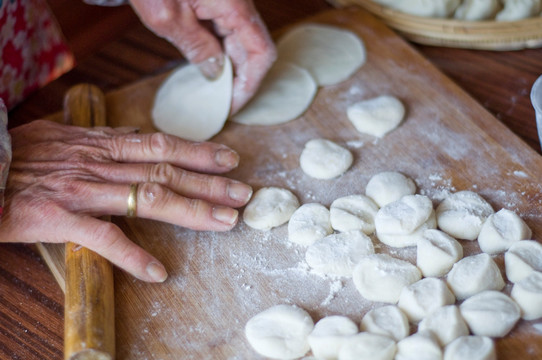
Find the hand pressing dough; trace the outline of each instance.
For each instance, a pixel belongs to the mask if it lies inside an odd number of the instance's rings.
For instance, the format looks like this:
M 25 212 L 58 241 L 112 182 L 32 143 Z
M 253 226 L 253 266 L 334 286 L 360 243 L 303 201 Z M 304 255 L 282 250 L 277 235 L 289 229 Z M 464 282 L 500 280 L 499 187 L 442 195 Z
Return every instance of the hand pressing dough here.
M 453 265 L 463 257 L 463 248 L 459 242 L 442 231 L 435 229 L 428 229 L 423 232 L 417 243 L 417 265 L 424 277 L 439 277 L 444 275 L 449 272 Z
M 413 15 L 426 17 L 447 18 L 453 13 L 460 3 L 460 0 L 404 0 L 400 1 L 397 1 L 394 8 L 405 13 Z
M 203 76 L 197 66 L 192 64 L 181 67 L 166 79 L 157 91 L 151 115 L 155 126 L 161 131 L 178 136 L 184 139 L 195 141 L 201 141 L 208 140 L 222 129 L 229 115 L 232 98 L 233 75 L 231 61 L 227 56 L 222 73 L 216 80 L 210 81 Z
M 331 224 L 334 229 L 342 232 L 354 230 L 360 230 L 366 234 L 372 234 L 375 230 L 374 219 L 379 208 L 370 198 L 364 195 L 350 195 L 334 200 L 330 207 L 330 214 Z
M 536 16 L 540 14 L 541 6 L 540 0 L 503 0 L 504 4 L 504 8 L 496 15 L 496 21 L 514 21 Z
M 494 211 L 490 204 L 479 195 L 470 191 L 462 191 L 452 194 L 441 202 L 436 210 L 437 222 L 440 229 L 457 239 L 474 240 L 478 237 L 483 224 L 486 220 Z
M 505 254 L 505 267 L 507 279 L 514 283 L 520 281 L 528 276 L 533 272 L 542 272 L 542 244 L 533 240 L 523 240 L 513 244 Z
M 238 113 L 232 117 L 232 121 L 242 124 L 249 125 L 274 125 L 284 123 L 297 118 L 305 112 L 312 102 L 317 90 L 317 85 L 315 81 L 308 71 L 294 64 L 282 61 L 278 61 L 273 66 L 268 73 L 262 83 L 258 91 L 249 103 Z
M 300 156 L 300 166 L 304 173 L 316 179 L 331 179 L 337 177 L 346 171 L 352 165 L 353 159 L 352 153 L 348 150 L 331 141 L 324 139 L 314 139 L 307 142 Z
M 398 200 L 407 195 L 414 195 L 416 191 L 416 186 L 413 180 L 400 172 L 391 171 L 387 171 L 376 174 L 367 182 L 365 194 L 373 200 L 380 207 L 381 207 Z
M 542 318 L 542 273 L 538 272 L 533 272 L 523 279 L 516 283 L 514 285 L 511 292 L 511 296 L 517 303 L 521 309 L 522 313 L 522 318 L 526 320 L 533 320 Z
M 281 225 L 287 222 L 295 211 L 299 206 L 299 202 L 296 196 L 288 190 L 274 187 L 266 187 L 259 190 L 254 194 L 251 200 L 247 205 L 243 214 L 243 219 L 246 224 L 254 229 L 263 230 L 267 230 Z
M 435 335 L 431 331 L 425 332 L 418 332 L 402 340 L 397 343 L 397 352 L 394 360 L 442 360 L 442 351 Z
M 330 219 L 330 211 L 323 205 L 316 203 L 309 203 L 301 206 L 292 214 L 288 223 L 288 232 L 289 240 L 300 245 L 307 246 L 311 245 L 316 241 L 332 233 L 333 231 Z
M 358 132 L 381 138 L 388 133 L 397 128 L 404 118 L 405 112 L 404 106 L 400 100 L 393 96 L 387 95 L 383 95 L 374 98 L 358 102 L 352 105 L 347 108 L 347 116 Z
M 489 254 L 497 254 L 506 251 L 515 242 L 522 240 L 530 239 L 532 234 L 531 230 L 523 220 L 514 212 L 506 209 L 502 209 L 496 213 L 489 216 L 482 226 L 478 239 L 481 250 Z
M 405 313 L 409 321 L 416 324 L 436 309 L 443 306 L 455 304 L 455 297 L 442 279 L 428 277 L 430 278 L 424 278 L 410 285 L 403 288 L 400 295 L 398 303 L 399 308 Z
M 472 21 L 486 20 L 495 18 L 496 13 L 501 9 L 501 5 L 499 0 L 464 0 L 459 6 L 456 10 L 454 16 L 456 19 Z
M 348 232 L 332 234 L 318 240 L 308 247 L 305 256 L 308 265 L 316 272 L 324 275 L 339 276 L 352 276 L 353 269 L 359 262 L 363 258 L 374 253 L 374 248 L 371 239 L 361 231 L 356 230 Z
M 361 330 L 371 333 L 387 336 L 398 342 L 408 336 L 410 330 L 407 318 L 403 312 L 396 305 L 388 305 L 372 309 L 366 313 L 361 322 Z
M 463 360 L 467 359 L 472 360 L 497 360 L 497 357 L 494 343 L 491 338 L 483 336 L 461 336 L 448 345 L 446 347 L 444 353 L 444 360 Z
M 497 291 L 485 291 L 472 296 L 465 300 L 460 306 L 460 311 L 472 334 L 481 336 L 496 337 L 502 337 L 508 334 L 520 318 L 520 309 L 517 303 L 504 293 Z
M 462 300 L 470 297 L 485 290 L 502 290 L 505 284 L 500 271 L 493 259 L 488 254 L 483 253 L 466 257 L 454 264 L 451 271 L 447 274 L 447 282 L 457 299 Z
M 364 298 L 371 301 L 391 303 L 395 304 L 399 299 L 400 294 L 403 288 L 421 279 L 421 274 L 415 266 L 406 261 L 394 258 L 386 254 L 375 254 L 362 258 L 353 270 L 353 280 L 356 288 Z
M 350 318 L 343 316 L 328 316 L 323 318 L 316 323 L 312 332 L 308 337 L 308 341 L 313 354 L 317 359 L 328 360 L 337 359 L 340 349 L 350 336 L 357 334 L 359 331 L 358 327 Z
M 456 305 L 449 305 L 437 309 L 426 317 L 419 323 L 418 330 L 420 332 L 431 331 L 435 335 L 442 346 L 445 346 L 457 338 L 461 336 L 469 335 L 469 330 Z
M 338 360 L 393 360 L 396 350 L 396 344 L 392 339 L 386 336 L 363 332 L 349 338 L 344 344 L 339 352 Z

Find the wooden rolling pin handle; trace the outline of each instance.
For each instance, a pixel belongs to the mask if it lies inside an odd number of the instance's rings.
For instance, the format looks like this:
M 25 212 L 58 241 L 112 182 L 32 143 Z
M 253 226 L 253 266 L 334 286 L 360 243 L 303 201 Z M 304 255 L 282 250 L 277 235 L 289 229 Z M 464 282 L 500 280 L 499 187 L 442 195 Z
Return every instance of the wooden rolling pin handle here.
M 73 243 L 67 243 L 65 249 L 66 275 L 64 349 L 64 360 L 113 360 L 115 356 L 114 301 L 113 269 L 111 264 L 99 255 L 88 249 Z M 89 127 L 106 125 L 105 97 L 97 87 L 87 84 L 81 84 L 70 89 L 67 93 L 64 100 L 64 118 L 66 123 L 79 126 Z

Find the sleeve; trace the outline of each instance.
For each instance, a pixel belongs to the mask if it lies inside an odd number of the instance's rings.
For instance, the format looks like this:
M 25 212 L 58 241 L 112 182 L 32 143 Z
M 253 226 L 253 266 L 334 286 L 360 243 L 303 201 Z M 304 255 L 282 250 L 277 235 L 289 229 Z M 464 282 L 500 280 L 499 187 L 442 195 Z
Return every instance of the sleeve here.
M 123 5 L 128 3 L 128 0 L 84 0 L 82 1 L 90 5 L 107 6 L 118 6 Z
M 7 127 L 7 110 L 2 99 L 0 97 L 0 220 L 2 215 L 4 206 L 4 194 L 12 155 L 11 146 L 11 141 Z

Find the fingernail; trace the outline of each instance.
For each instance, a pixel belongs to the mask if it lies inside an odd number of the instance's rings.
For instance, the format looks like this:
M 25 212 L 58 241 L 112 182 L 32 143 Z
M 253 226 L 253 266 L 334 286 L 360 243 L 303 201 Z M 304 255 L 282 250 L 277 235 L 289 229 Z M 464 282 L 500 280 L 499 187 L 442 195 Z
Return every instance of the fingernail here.
M 216 80 L 221 74 L 223 70 L 224 64 L 224 55 L 220 55 L 215 57 L 211 57 L 201 62 L 197 65 L 200 71 L 204 77 L 211 81 Z
M 147 265 L 146 271 L 153 281 L 158 282 L 163 282 L 167 279 L 168 275 L 166 270 L 163 265 L 157 262 L 152 262 Z
M 230 149 L 219 149 L 215 154 L 215 163 L 219 166 L 223 167 L 232 168 L 237 167 L 239 160 L 240 159 L 238 154 L 234 151 Z
M 232 225 L 236 223 L 238 216 L 238 211 L 234 209 L 226 207 L 214 207 L 212 211 L 212 216 L 217 220 L 228 225 Z
M 227 191 L 228 195 L 231 199 L 245 203 L 249 201 L 251 197 L 253 192 L 252 188 L 248 185 L 236 181 L 228 184 Z

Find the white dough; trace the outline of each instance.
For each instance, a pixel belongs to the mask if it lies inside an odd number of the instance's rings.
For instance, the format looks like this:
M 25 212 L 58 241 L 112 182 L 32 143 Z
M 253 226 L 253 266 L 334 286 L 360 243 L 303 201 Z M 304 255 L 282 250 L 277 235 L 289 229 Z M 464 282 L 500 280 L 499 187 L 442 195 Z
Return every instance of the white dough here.
M 471 191 L 461 191 L 452 194 L 441 202 L 436 210 L 437 222 L 440 229 L 457 239 L 474 240 L 478 237 L 483 224 L 486 220 L 494 211 L 490 204 L 479 195 Z
M 476 255 L 468 256 L 457 262 L 447 276 L 447 282 L 457 299 L 464 299 L 486 290 L 502 290 L 505 285 L 500 270 L 492 258 L 488 254 L 482 253 Z
M 541 9 L 541 4 L 540 0 L 503 0 L 504 4 L 504 8 L 496 15 L 496 21 L 512 21 L 519 20 L 535 16 L 539 14 Z
M 388 336 L 396 341 L 403 339 L 409 335 L 409 330 L 410 330 L 407 318 L 403 312 L 395 305 L 384 306 L 375 308 L 366 313 L 362 319 L 361 324 L 361 330 L 371 333 Z
M 394 360 L 442 360 L 442 351 L 435 335 L 429 331 L 424 332 L 418 332 L 402 340 L 397 343 L 397 353 Z
M 478 239 L 481 250 L 489 254 L 496 254 L 506 251 L 515 242 L 522 240 L 530 239 L 532 232 L 525 222 L 514 212 L 506 209 L 505 209 L 501 209 L 501 210 L 489 216 L 482 227 Z
M 306 143 L 303 151 L 300 156 L 300 166 L 304 173 L 316 179 L 331 179 L 337 177 L 345 172 L 352 164 L 353 160 L 353 156 L 351 152 L 345 148 L 331 141 L 324 139 L 312 139 Z
M 295 211 L 299 206 L 299 202 L 296 196 L 288 190 L 274 187 L 260 188 L 254 195 L 244 210 L 243 217 L 244 222 L 249 226 L 255 229 L 262 230 L 267 230 L 281 225 L 287 222 Z
M 497 360 L 496 349 L 493 341 L 491 338 L 483 336 L 461 336 L 445 347 L 444 360 Z
M 464 0 L 456 10 L 454 16 L 457 19 L 472 21 L 477 21 L 482 20 L 493 19 L 498 11 L 500 10 L 501 4 L 499 0 Z
M 461 336 L 469 335 L 469 330 L 456 305 L 448 305 L 437 309 L 430 314 L 419 323 L 418 330 L 420 332 L 431 331 L 437 338 L 440 344 L 444 346 Z
M 300 206 L 292 215 L 288 223 L 288 232 L 289 240 L 300 245 L 307 246 L 324 237 L 332 233 L 333 231 L 330 220 L 330 211 L 324 206 L 317 203 L 310 203 Z
M 363 332 L 349 338 L 344 344 L 340 350 L 338 360 L 393 360 L 396 350 L 396 344 L 392 339 L 386 336 Z
M 428 277 L 430 278 L 424 278 L 408 286 L 404 287 L 400 295 L 398 303 L 399 308 L 404 312 L 412 323 L 417 323 L 437 308 L 455 303 L 455 297 L 442 279 Z
M 514 283 L 520 281 L 535 271 L 542 272 L 542 244 L 533 240 L 523 240 L 513 244 L 505 254 L 505 266 L 507 279 Z
M 460 3 L 460 0 L 399 0 L 392 6 L 398 10 L 413 15 L 428 17 L 447 18 L 452 14 Z
M 302 309 L 296 306 L 281 304 L 272 307 L 256 315 L 249 320 L 245 327 L 245 334 L 248 341 L 255 351 L 264 356 L 276 359 L 291 359 L 300 357 L 306 354 L 309 350 L 308 336 L 312 332 L 314 325 L 313 321 L 308 313 Z
M 512 298 L 517 302 L 521 309 L 522 313 L 522 318 L 526 320 L 533 320 L 542 318 L 542 273 L 538 272 L 532 272 L 529 276 L 514 284 L 511 293 Z
M 308 341 L 314 356 L 319 359 L 326 360 L 330 360 L 337 359 L 340 349 L 350 336 L 357 334 L 359 331 L 358 327 L 350 318 L 343 316 L 328 316 L 323 318 L 316 323 L 312 332 L 308 337 Z
M 428 229 L 423 232 L 417 243 L 417 262 L 416 264 L 424 276 L 429 277 L 433 276 L 437 277 L 445 275 L 451 269 L 453 265 L 463 257 L 463 248 L 459 242 L 442 231 L 435 229 Z
M 216 80 L 210 81 L 203 76 L 197 66 L 192 64 L 180 67 L 167 78 L 157 91 L 152 110 L 152 117 L 154 125 L 161 131 L 178 136 L 184 139 L 196 141 L 208 140 L 222 129 L 229 115 L 232 98 L 233 75 L 231 62 L 229 58 L 225 56 L 225 63 L 222 73 Z M 208 106 L 211 101 L 213 106 Z
M 241 111 L 232 117 L 232 121 L 247 125 L 273 125 L 280 124 L 295 119 L 304 113 L 312 102 L 317 90 L 317 85 L 315 81 L 308 71 L 294 64 L 282 61 L 278 61 L 273 66 L 268 73 L 262 83 L 257 93 Z
M 347 107 L 347 116 L 358 132 L 381 138 L 385 135 L 399 126 L 403 119 L 405 114 L 405 110 L 404 106 L 400 100 L 393 96 L 387 95 L 383 95 L 375 98 L 361 101 Z
M 416 191 L 416 186 L 413 180 L 400 172 L 390 171 L 386 171 L 377 174 L 372 177 L 367 184 L 365 194 L 373 200 L 380 208 L 390 203 L 398 200 L 407 195 L 414 195 Z
M 460 306 L 460 311 L 472 334 L 481 336 L 496 337 L 502 337 L 508 334 L 520 318 L 520 308 L 517 303 L 504 293 L 490 290 L 479 293 L 465 300 Z
M 334 200 L 330 207 L 330 218 L 333 229 L 340 231 L 360 230 L 367 234 L 372 234 L 375 230 L 374 219 L 379 208 L 370 198 L 364 195 L 350 195 Z
M 327 25 L 313 24 L 304 24 L 294 28 L 277 41 L 278 58 L 284 61 L 290 62 L 308 70 L 313 76 L 319 85 L 332 85 L 345 80 L 361 67 L 366 62 L 366 52 L 363 42 L 357 35 L 350 31 Z
M 421 274 L 415 266 L 406 261 L 394 258 L 386 254 L 375 254 L 362 258 L 353 270 L 353 280 L 356 288 L 364 298 L 371 301 L 391 303 L 396 304 L 403 288 L 417 281 L 421 278 Z
M 315 272 L 326 275 L 339 276 L 352 276 L 353 269 L 361 259 L 369 255 L 374 254 L 374 248 L 371 239 L 362 232 L 358 230 L 354 231 L 332 234 L 318 240 L 308 247 L 305 256 L 307 263 Z

